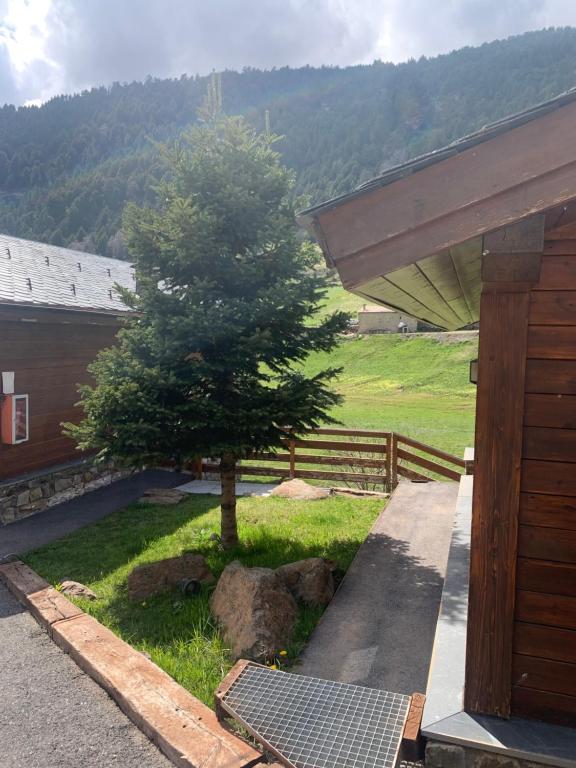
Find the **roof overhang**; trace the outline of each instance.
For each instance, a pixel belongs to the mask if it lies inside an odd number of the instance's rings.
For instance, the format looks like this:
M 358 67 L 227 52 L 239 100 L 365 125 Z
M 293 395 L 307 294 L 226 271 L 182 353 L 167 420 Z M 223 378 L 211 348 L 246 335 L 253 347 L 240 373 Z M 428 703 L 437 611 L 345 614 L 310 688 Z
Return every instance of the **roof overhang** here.
M 570 99 L 556 100 L 553 109 L 532 110 L 527 118 L 513 120 L 506 130 L 487 129 L 481 140 L 463 142 L 457 151 L 443 151 L 429 156 L 429 162 L 410 163 L 407 176 L 398 169 L 366 185 L 355 192 L 303 212 L 298 219 L 317 239 L 329 265 L 336 267 L 345 288 L 371 301 L 382 303 L 444 328 L 453 330 L 479 320 L 479 300 L 482 284 L 481 267 L 484 235 L 545 212 L 545 227 L 549 229 L 576 219 L 576 205 L 570 204 L 576 197 L 576 103 L 572 94 Z
M 90 308 L 84 309 L 54 306 L 48 306 L 11 302 L 0 302 L 0 321 L 18 321 L 34 323 L 77 325 L 95 325 L 120 327 L 125 321 L 136 314 L 132 312 L 115 312 L 95 310 Z

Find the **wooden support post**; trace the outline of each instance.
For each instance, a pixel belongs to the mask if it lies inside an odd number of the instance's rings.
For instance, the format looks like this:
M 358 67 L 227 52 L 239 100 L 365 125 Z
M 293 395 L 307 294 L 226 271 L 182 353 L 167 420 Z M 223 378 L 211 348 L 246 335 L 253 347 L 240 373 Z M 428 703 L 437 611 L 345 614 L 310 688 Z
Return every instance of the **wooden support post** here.
M 415 762 L 421 760 L 423 756 L 423 740 L 421 736 L 421 725 L 425 701 L 425 695 L 418 693 L 413 693 L 411 699 L 410 706 L 404 728 L 400 754 L 402 761 Z
M 483 289 L 481 299 L 474 479 L 465 693 L 464 704 L 468 711 L 506 717 L 510 715 L 512 671 L 512 644 L 521 470 L 522 434 L 530 287 L 539 277 L 539 261 L 543 248 L 543 217 L 539 216 L 485 237 L 482 269 Z

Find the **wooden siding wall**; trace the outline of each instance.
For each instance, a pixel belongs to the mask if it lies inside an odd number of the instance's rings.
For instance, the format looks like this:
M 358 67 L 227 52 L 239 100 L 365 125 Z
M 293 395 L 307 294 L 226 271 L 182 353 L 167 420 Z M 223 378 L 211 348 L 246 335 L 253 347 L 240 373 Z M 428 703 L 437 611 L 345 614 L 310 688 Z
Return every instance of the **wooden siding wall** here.
M 576 724 L 576 229 L 570 239 L 555 239 L 553 234 L 547 237 L 539 282 L 530 297 L 522 461 L 521 497 L 519 518 L 515 616 L 513 642 L 512 714 L 572 725 Z
M 15 371 L 15 393 L 29 395 L 30 441 L 14 446 L 0 444 L 0 479 L 12 478 L 25 473 L 78 458 L 79 454 L 72 441 L 62 435 L 61 422 L 78 420 L 81 414 L 75 404 L 78 400 L 77 384 L 89 381 L 86 368 L 100 349 L 113 343 L 118 327 L 117 323 L 106 317 L 88 316 L 78 313 L 33 310 L 28 312 L 9 308 L 0 308 L 0 371 Z

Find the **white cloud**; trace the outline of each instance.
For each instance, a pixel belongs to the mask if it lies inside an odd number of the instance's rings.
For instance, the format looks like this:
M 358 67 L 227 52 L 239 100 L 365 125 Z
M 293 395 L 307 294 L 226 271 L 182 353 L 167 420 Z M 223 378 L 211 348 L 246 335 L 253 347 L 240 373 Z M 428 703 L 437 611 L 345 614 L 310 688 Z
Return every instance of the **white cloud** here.
M 52 0 L 1 0 L 0 5 L 0 46 L 2 43 L 10 62 L 12 89 L 19 94 L 21 100 L 35 99 L 44 100 L 58 91 L 65 81 L 57 61 L 52 60 L 46 51 L 46 42 L 48 35 L 47 19 L 52 7 Z
M 375 58 L 394 61 L 446 52 L 464 45 L 472 45 L 546 26 L 576 24 L 576 4 L 569 0 L 429 0 L 0 0 L 0 102 L 10 99 L 23 101 L 42 100 L 55 94 L 116 81 L 201 73 L 227 68 L 346 64 L 370 61 Z

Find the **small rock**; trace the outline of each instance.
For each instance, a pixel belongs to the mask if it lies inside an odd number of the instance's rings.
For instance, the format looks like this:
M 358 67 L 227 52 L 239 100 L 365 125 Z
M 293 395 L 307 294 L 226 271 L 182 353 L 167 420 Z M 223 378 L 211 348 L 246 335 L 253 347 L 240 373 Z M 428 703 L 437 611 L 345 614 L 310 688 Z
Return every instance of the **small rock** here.
M 39 501 L 42 497 L 42 491 L 40 487 L 35 487 L 30 490 L 30 502 L 32 502 Z
M 30 501 L 30 490 L 19 493 L 16 499 L 16 506 L 19 507 L 27 505 Z
M 187 498 L 189 494 L 177 489 L 172 489 L 155 488 L 146 490 L 143 496 L 139 499 L 139 503 L 163 505 L 173 505 L 177 504 L 185 498 Z
M 225 641 L 228 645 L 234 658 L 245 658 L 260 661 L 265 661 L 274 657 L 279 649 L 288 646 L 297 613 L 297 605 L 292 595 L 276 572 L 268 568 L 247 568 L 237 561 L 233 561 L 224 569 L 211 599 L 211 606 L 213 614 L 222 627 Z
M 426 754 L 425 763 L 428 768 L 464 768 L 465 764 L 465 750 L 460 746 L 429 741 L 426 746 Z
M 301 500 L 311 500 L 327 498 L 331 495 L 330 490 L 311 485 L 300 479 L 296 478 L 282 483 L 272 490 L 271 495 L 286 498 Z
M 62 594 L 71 596 L 84 598 L 90 600 L 96 600 L 97 596 L 94 592 L 84 585 L 76 581 L 70 580 L 65 580 L 60 585 L 59 590 Z
M 206 564 L 205 559 L 202 555 L 193 553 L 185 553 L 184 555 L 138 566 L 130 574 L 128 578 L 128 598 L 133 601 L 142 601 L 152 595 L 160 593 L 176 587 L 184 580 L 192 580 L 207 584 L 214 582 L 214 576 Z
M 295 598 L 311 606 L 326 606 L 331 600 L 334 594 L 334 583 L 333 572 L 335 565 L 332 561 L 327 561 L 319 557 L 314 557 L 281 566 L 275 570 Z
M 54 481 L 55 492 L 58 493 L 67 490 L 71 488 L 73 484 L 72 480 L 69 478 L 59 478 Z

